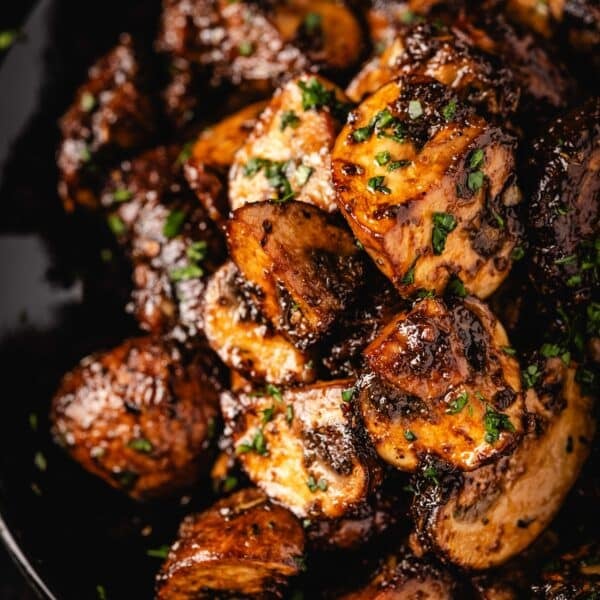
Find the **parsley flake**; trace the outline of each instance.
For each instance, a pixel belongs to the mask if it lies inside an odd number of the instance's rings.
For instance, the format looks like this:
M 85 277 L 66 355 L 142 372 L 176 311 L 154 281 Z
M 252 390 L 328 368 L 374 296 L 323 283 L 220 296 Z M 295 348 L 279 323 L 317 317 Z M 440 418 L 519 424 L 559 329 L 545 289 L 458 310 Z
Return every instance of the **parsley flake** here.
M 462 392 L 461 394 L 451 401 L 448 405 L 448 407 L 445 412 L 450 415 L 454 415 L 460 413 L 466 405 L 469 397 L 467 392 Z
M 497 412 L 495 411 L 488 405 L 484 414 L 485 440 L 488 444 L 492 444 L 499 440 L 501 432 L 514 432 L 515 429 L 509 418 L 506 414 Z
M 381 166 L 383 166 L 390 162 L 391 158 L 391 155 L 389 151 L 385 150 L 385 151 L 378 152 L 375 156 L 375 161 Z
M 448 213 L 436 212 L 433 216 L 432 243 L 433 250 L 435 255 L 441 255 L 445 248 L 446 240 L 447 236 L 457 227 L 457 219 L 452 215 Z
M 419 100 L 410 100 L 408 108 L 408 113 L 411 120 L 414 120 L 420 117 L 423 113 L 423 109 L 421 104 Z
M 456 113 L 457 103 L 455 99 L 451 99 L 449 103 L 442 108 L 442 114 L 444 118 L 447 122 L 452 120 Z
M 239 44 L 238 49 L 239 56 L 248 57 L 252 55 L 254 51 L 254 46 L 252 42 L 248 41 L 243 41 Z
M 128 447 L 140 453 L 149 454 L 153 451 L 154 448 L 152 443 L 148 439 L 144 438 L 136 438 L 129 441 Z
M 391 192 L 390 188 L 384 185 L 385 177 L 383 176 L 376 176 L 369 179 L 367 184 L 367 188 L 369 192 L 374 193 L 378 192 L 384 194 L 389 195 Z
M 93 94 L 86 91 L 81 95 L 80 102 L 80 108 L 85 112 L 91 112 L 95 108 L 96 104 L 96 100 Z
M 404 436 L 407 441 L 410 442 L 417 440 L 417 436 L 410 430 L 405 430 L 404 432 Z
M 170 549 L 169 545 L 164 545 L 154 549 L 148 549 L 146 553 L 149 557 L 161 559 L 166 559 L 169 553 Z
M 282 111 L 280 123 L 280 130 L 283 131 L 289 126 L 293 129 L 295 129 L 300 125 L 301 119 L 297 116 L 295 112 L 290 110 Z
M 175 238 L 179 234 L 187 216 L 185 212 L 181 210 L 172 210 L 167 217 L 163 227 L 163 235 L 168 239 Z

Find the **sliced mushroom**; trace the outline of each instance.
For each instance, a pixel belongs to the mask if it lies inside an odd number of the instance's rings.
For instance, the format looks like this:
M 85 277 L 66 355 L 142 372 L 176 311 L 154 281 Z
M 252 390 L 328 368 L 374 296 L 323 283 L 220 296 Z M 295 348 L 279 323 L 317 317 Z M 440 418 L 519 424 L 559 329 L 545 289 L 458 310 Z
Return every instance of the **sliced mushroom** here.
M 299 383 L 309 383 L 315 379 L 315 372 L 310 355 L 297 349 L 289 340 L 280 334 L 273 332 L 271 328 L 243 296 L 239 288 L 240 276 L 234 263 L 228 262 L 216 272 L 208 282 L 204 298 L 203 318 L 204 332 L 209 343 L 225 364 L 241 373 L 252 381 L 276 384 Z
M 363 352 L 370 371 L 359 384 L 359 405 L 367 431 L 379 455 L 387 462 L 403 470 L 414 471 L 425 457 L 432 455 L 463 470 L 472 470 L 508 451 L 514 446 L 522 433 L 524 408 L 518 362 L 503 351 L 509 344 L 504 328 L 484 304 L 473 298 L 447 306 L 439 299 L 425 299 L 415 304 L 412 310 L 398 315 Z
M 535 417 L 533 426 L 512 455 L 504 457 L 492 464 L 463 475 L 445 488 L 444 482 L 418 494 L 415 498 L 413 507 L 419 543 L 425 548 L 433 549 L 443 559 L 469 569 L 485 569 L 501 564 L 527 547 L 547 526 L 556 514 L 578 475 L 588 455 L 595 428 L 595 422 L 592 416 L 592 398 L 584 396 L 575 379 L 575 367 L 564 367 L 560 359 L 550 359 L 545 378 L 561 385 L 558 397 L 538 396 L 532 388 L 527 395 L 527 408 Z
M 303 563 L 304 535 L 301 525 L 293 515 L 284 509 L 271 503 L 263 493 L 250 487 L 221 500 L 204 512 L 187 517 L 181 524 L 179 535 L 157 577 L 156 596 L 157 600 L 194 600 L 200 598 L 214 598 L 223 594 L 236 597 L 253 598 L 279 597 L 282 588 L 290 578 L 298 574 Z
M 396 77 L 410 75 L 421 75 L 428 76 L 453 89 L 460 99 L 480 107 L 486 112 L 507 117 L 516 111 L 519 101 L 519 88 L 510 69 L 496 57 L 479 49 L 461 32 L 438 21 L 432 22 L 423 21 L 403 30 L 379 57 L 369 62 L 350 84 L 346 92 L 353 101 L 358 102 Z
M 337 210 L 330 170 L 332 147 L 345 119 L 348 101 L 341 90 L 323 78 L 312 75 L 303 75 L 290 81 L 278 91 L 262 115 L 249 138 L 236 155 L 230 172 L 229 189 L 230 206 L 234 210 L 248 203 L 270 200 L 294 199 L 312 204 L 328 212 Z
M 334 519 L 349 515 L 361 506 L 380 481 L 381 472 L 359 432 L 348 401 L 352 386 L 352 380 L 341 380 L 282 391 L 268 386 L 264 392 L 241 393 L 236 396 L 229 394 L 222 395 L 221 404 L 226 425 L 232 436 L 238 457 L 250 479 L 271 497 L 294 512 L 297 516 Z
M 429 79 L 412 77 L 387 84 L 358 107 L 338 138 L 333 152 L 332 167 L 338 205 L 357 237 L 383 273 L 389 277 L 402 295 L 410 295 L 423 288 L 441 293 L 453 275 L 461 279 L 467 291 L 481 298 L 489 296 L 508 275 L 512 264 L 511 253 L 517 244 L 519 231 L 514 206 L 521 199 L 514 172 L 515 140 L 484 120 L 458 101 L 451 90 Z
M 306 203 L 289 201 L 284 203 L 264 202 L 246 205 L 236 210 L 227 225 L 227 239 L 231 257 L 248 283 L 253 300 L 277 331 L 282 332 L 301 347 L 313 343 L 328 330 L 353 299 L 363 280 L 364 266 L 363 260 L 351 234 L 326 213 Z

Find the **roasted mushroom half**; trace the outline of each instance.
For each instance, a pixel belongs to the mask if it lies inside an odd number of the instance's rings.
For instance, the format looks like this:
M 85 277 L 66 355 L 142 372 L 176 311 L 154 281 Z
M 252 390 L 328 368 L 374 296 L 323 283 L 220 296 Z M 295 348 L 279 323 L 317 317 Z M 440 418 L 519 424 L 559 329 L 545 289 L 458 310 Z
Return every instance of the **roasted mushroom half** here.
M 301 524 L 291 513 L 269 501 L 263 493 L 250 487 L 220 501 L 200 514 L 189 516 L 182 523 L 177 540 L 174 544 L 157 578 L 156 593 L 157 600 L 194 600 L 200 598 L 216 598 L 225 593 L 228 597 L 259 598 L 280 597 L 280 591 L 289 579 L 299 573 L 303 564 L 304 536 Z
M 268 386 L 266 390 L 235 395 L 223 394 L 221 401 L 222 410 L 227 427 L 233 437 L 236 453 L 250 479 L 269 495 L 301 517 L 338 518 L 349 514 L 363 504 L 381 479 L 381 474 L 350 410 L 351 380 L 341 380 L 285 390 Z
M 413 511 L 416 519 L 418 543 L 435 551 L 443 559 L 468 569 L 485 569 L 501 564 L 527 547 L 547 526 L 556 514 L 588 455 L 595 428 L 592 412 L 592 399 L 584 395 L 575 380 L 575 368 L 565 366 L 559 358 L 552 358 L 545 372 L 542 385 L 558 388 L 557 392 L 541 391 L 539 396 L 532 388 L 527 393 L 527 408 L 534 416 L 532 427 L 513 454 L 502 458 L 494 463 L 461 476 L 446 488 L 443 480 L 431 486 L 427 492 L 421 490 L 414 500 Z
M 472 297 L 449 305 L 438 299 L 425 299 L 416 303 L 412 310 L 398 315 L 364 351 L 365 360 L 371 372 L 364 376 L 359 386 L 358 402 L 366 428 L 377 451 L 384 460 L 403 470 L 415 470 L 426 457 L 432 455 L 460 469 L 471 470 L 509 450 L 514 446 L 523 430 L 524 407 L 518 362 L 504 352 L 509 343 L 503 327 L 484 304 Z
M 468 292 L 482 298 L 489 296 L 508 275 L 512 264 L 511 254 L 518 244 L 519 230 L 514 207 L 521 199 L 514 172 L 515 140 L 500 129 L 487 123 L 470 108 L 460 103 L 452 90 L 430 79 L 410 77 L 386 85 L 366 100 L 352 113 L 334 148 L 332 161 L 333 177 L 338 205 L 359 240 L 383 273 L 389 277 L 402 295 L 410 295 L 421 289 L 442 293 L 452 276 L 459 276 Z
M 251 380 L 259 383 L 264 382 L 274 384 L 309 383 L 315 379 L 314 362 L 309 354 L 298 349 L 283 335 L 276 333 L 249 301 L 244 297 L 239 287 L 245 285 L 233 262 L 228 262 L 217 271 L 208 282 L 203 302 L 203 318 L 204 332 L 209 343 L 226 365 L 243 374 Z
M 337 210 L 331 178 L 331 150 L 347 114 L 348 100 L 340 89 L 321 77 L 306 74 L 290 81 L 275 94 L 247 141 L 237 153 L 230 173 L 229 190 L 230 205 L 234 210 L 245 204 L 267 200 L 284 201 L 291 198 L 312 204 L 329 212 Z
M 248 283 L 248 289 L 255 303 L 277 331 L 281 332 L 301 346 L 309 346 L 329 330 L 334 322 L 355 298 L 363 280 L 364 262 L 352 235 L 342 224 L 320 209 L 302 202 L 289 201 L 284 203 L 266 202 L 248 204 L 236 210 L 227 225 L 227 240 L 231 257 Z
M 209 465 L 211 440 L 218 411 L 218 391 L 208 358 L 197 357 L 189 361 L 172 344 L 149 338 L 136 338 L 128 341 L 108 352 L 87 357 L 73 370 L 65 375 L 53 400 L 51 416 L 53 435 L 72 457 L 86 469 L 136 499 L 145 499 L 173 493 L 196 482 L 199 476 Z

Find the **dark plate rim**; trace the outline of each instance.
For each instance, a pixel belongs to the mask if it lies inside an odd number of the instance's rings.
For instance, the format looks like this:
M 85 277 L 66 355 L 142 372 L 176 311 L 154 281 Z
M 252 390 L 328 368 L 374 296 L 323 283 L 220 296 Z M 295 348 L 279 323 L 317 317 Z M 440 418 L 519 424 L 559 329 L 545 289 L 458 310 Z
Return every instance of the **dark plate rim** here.
M 14 537 L 2 515 L 2 511 L 0 511 L 0 537 L 10 556 L 31 588 L 42 600 L 58 600 L 45 583 L 40 575 L 25 554 Z

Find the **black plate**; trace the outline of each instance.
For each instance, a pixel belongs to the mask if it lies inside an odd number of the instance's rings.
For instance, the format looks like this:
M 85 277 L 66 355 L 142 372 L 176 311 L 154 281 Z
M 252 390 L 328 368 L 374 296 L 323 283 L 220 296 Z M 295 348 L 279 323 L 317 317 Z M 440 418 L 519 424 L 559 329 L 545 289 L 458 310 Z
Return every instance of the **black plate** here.
M 171 541 L 182 514 L 191 509 L 177 501 L 167 505 L 137 506 L 73 465 L 49 440 L 47 417 L 49 401 L 62 373 L 91 351 L 112 346 L 137 330 L 123 311 L 127 274 L 120 264 L 102 262 L 100 251 L 112 242 L 101 222 L 65 217 L 56 194 L 56 173 L 53 159 L 57 141 L 56 123 L 91 62 L 113 44 L 120 31 L 128 30 L 144 36 L 153 30 L 160 2 L 156 0 L 84 2 L 77 0 L 46 0 L 38 3 L 28 18 L 21 40 L 0 60 L 0 164 L 3 173 L 0 182 L 0 364 L 4 405 L 0 421 L 0 535 L 36 590 L 45 598 L 81 600 L 100 597 L 97 587 L 102 586 L 108 598 L 152 598 L 153 575 L 161 562 L 146 555 L 147 550 Z M 28 2 L 19 2 L 16 10 L 0 8 L 0 30 L 12 25 L 18 11 L 25 13 Z

